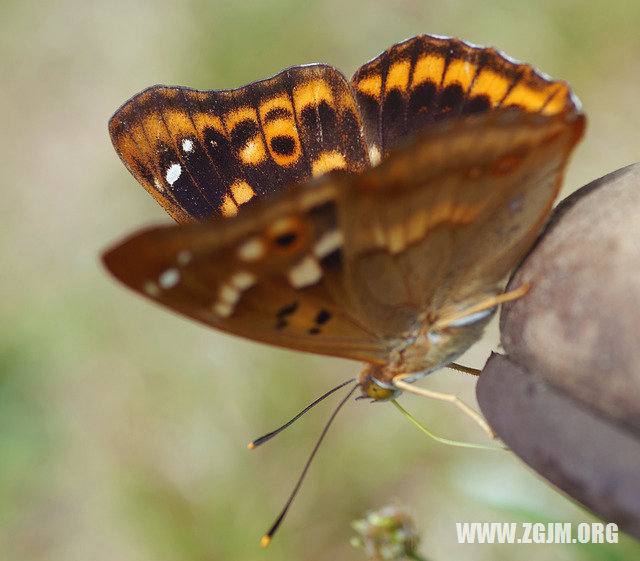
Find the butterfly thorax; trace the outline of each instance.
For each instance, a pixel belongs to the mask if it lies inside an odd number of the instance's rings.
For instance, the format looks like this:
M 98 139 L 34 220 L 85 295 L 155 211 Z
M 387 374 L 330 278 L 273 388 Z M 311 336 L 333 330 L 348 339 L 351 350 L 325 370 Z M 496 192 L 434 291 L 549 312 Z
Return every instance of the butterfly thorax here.
M 412 382 L 453 362 L 480 338 L 495 308 L 465 321 L 460 321 L 444 328 L 435 328 L 435 321 L 423 321 L 412 333 L 408 334 L 397 347 L 390 352 L 388 364 L 368 364 L 361 373 L 358 381 L 362 389 L 363 394 L 377 401 L 392 399 L 402 392 L 394 386 L 393 379 L 402 374 L 404 382 Z

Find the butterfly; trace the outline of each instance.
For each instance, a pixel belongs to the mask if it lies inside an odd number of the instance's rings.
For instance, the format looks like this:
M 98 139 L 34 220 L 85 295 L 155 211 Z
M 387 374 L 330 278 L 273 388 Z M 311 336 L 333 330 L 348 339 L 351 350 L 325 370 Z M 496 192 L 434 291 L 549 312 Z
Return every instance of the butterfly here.
M 586 120 L 570 87 L 498 52 L 451 38 L 422 35 L 394 45 L 356 71 L 350 82 L 332 66 L 317 64 L 291 67 L 268 79 L 233 90 L 200 91 L 182 87 L 152 86 L 130 99 L 113 115 L 108 126 L 114 147 L 131 173 L 180 225 L 154 227 L 135 233 L 103 254 L 104 264 L 115 277 L 137 292 L 177 312 L 224 331 L 279 346 L 362 361 L 366 364 L 357 382 L 364 395 L 376 400 L 391 399 L 403 389 L 453 402 L 491 432 L 480 416 L 453 396 L 414 388 L 411 382 L 452 362 L 477 340 L 499 303 L 523 296 L 528 286 L 502 295 L 505 278 L 531 247 L 554 202 L 571 152 L 582 135 Z
M 108 270 L 128 287 L 159 304 L 205 324 L 247 338 L 297 350 L 354 359 L 366 363 L 355 387 L 374 400 L 391 399 L 403 389 L 453 402 L 491 433 L 483 419 L 454 396 L 414 388 L 411 384 L 420 377 L 451 363 L 478 339 L 499 303 L 523 296 L 528 286 L 503 294 L 505 279 L 532 246 L 558 193 L 570 154 L 583 133 L 586 120 L 570 87 L 500 53 L 453 38 L 422 35 L 394 45 L 356 71 L 350 81 L 332 66 L 319 64 L 291 67 L 268 79 L 233 90 L 200 91 L 182 87 L 152 86 L 128 100 L 112 117 L 108 126 L 114 147 L 131 173 L 179 224 L 140 230 L 107 251 L 102 258 Z

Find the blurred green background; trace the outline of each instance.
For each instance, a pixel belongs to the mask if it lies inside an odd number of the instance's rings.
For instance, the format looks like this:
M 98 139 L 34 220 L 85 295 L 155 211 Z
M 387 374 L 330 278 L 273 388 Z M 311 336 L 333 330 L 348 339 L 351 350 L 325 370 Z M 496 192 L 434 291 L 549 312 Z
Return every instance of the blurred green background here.
M 2 133 L 2 271 L 0 379 L 0 560 L 186 561 L 233 560 L 363 559 L 362 552 L 349 547 L 350 521 L 383 504 L 403 504 L 413 513 L 423 541 L 421 551 L 432 559 L 639 559 L 640 546 L 628 537 L 610 546 L 554 546 L 456 545 L 456 521 L 592 521 L 593 517 L 552 489 L 509 454 L 448 448 L 427 440 L 389 405 L 360 402 L 348 406 L 335 423 L 283 528 L 267 551 L 259 549 L 259 538 L 275 518 L 336 400 L 326 403 L 267 446 L 249 453 L 246 442 L 280 424 L 312 399 L 359 370 L 358 364 L 270 348 L 208 330 L 137 298 L 110 279 L 98 262 L 101 250 L 116 239 L 145 224 L 170 220 L 125 170 L 110 145 L 106 124 L 114 109 L 136 92 L 157 82 L 201 88 L 230 88 L 271 75 L 288 65 L 329 62 L 347 74 L 395 42 L 422 32 L 456 36 L 498 48 L 572 84 L 589 118 L 588 131 L 570 166 L 564 193 L 621 166 L 640 160 L 640 3 L 636 0 L 448 1 L 220 1 L 186 0 L 181 2 L 53 0 L 49 2 L 5 1 L 0 6 Z M 479 429 L 449 407 L 406 395 L 401 402 L 434 431 L 453 438 L 483 441 Z M 448 371 L 432 375 L 428 386 L 473 399 L 474 379 Z M 497 339 L 495 328 L 461 362 L 480 368 Z

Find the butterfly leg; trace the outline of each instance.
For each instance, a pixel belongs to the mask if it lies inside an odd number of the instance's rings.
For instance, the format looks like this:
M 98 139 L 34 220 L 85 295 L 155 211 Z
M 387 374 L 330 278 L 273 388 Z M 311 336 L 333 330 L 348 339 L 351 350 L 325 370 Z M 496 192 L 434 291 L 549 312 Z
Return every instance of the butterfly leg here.
M 527 294 L 531 287 L 531 283 L 525 283 L 519 287 L 508 292 L 489 297 L 472 306 L 454 314 L 440 318 L 433 326 L 433 331 L 444 329 L 453 324 L 469 316 L 488 310 L 504 303 L 516 300 Z
M 470 367 L 451 362 L 446 367 L 451 369 L 469 374 L 479 376 L 482 370 Z
M 493 430 L 482 416 L 461 400 L 456 395 L 432 391 L 424 388 L 415 387 L 410 383 L 404 381 L 404 378 L 410 377 L 412 374 L 399 374 L 393 378 L 392 382 L 395 387 L 401 390 L 416 394 L 422 396 L 450 403 L 456 406 L 464 413 L 476 422 L 486 433 L 494 441 L 497 437 Z

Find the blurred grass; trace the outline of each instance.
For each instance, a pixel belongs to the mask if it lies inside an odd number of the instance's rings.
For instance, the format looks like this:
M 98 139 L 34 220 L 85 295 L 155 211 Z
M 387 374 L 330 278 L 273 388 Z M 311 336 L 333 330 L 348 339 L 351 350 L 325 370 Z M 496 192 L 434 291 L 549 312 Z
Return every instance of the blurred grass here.
M 0 137 L 3 166 L 0 247 L 5 260 L 2 275 L 0 366 L 0 560 L 74 560 L 361 559 L 361 552 L 349 548 L 350 522 L 368 510 L 396 500 L 413 510 L 422 538 L 422 550 L 430 559 L 511 559 L 524 551 L 513 546 L 460 546 L 455 543 L 455 521 L 591 521 L 591 516 L 547 486 L 509 455 L 449 449 L 427 441 L 389 406 L 361 403 L 347 408 L 335 424 L 284 527 L 266 552 L 257 543 L 279 510 L 333 404 L 327 403 L 269 445 L 250 453 L 244 448 L 250 439 L 274 427 L 326 389 L 359 371 L 356 364 L 264 347 L 204 329 L 134 297 L 108 278 L 98 262 L 99 252 L 116 238 L 145 223 L 169 220 L 127 173 L 110 146 L 106 128 L 107 118 L 127 97 L 154 83 L 181 84 L 199 88 L 230 88 L 271 75 L 286 66 L 317 61 L 332 63 L 347 74 L 394 42 L 424 32 L 458 36 L 473 42 L 493 45 L 572 84 L 589 116 L 589 130 L 570 167 L 565 193 L 620 166 L 640 160 L 640 74 L 638 70 L 640 3 L 634 0 L 580 2 L 576 0 L 517 2 L 507 0 L 428 2 L 410 0 L 354 2 L 276 0 L 153 2 L 55 0 L 51 2 L 0 2 L 0 59 L 3 69 L 3 128 Z M 640 559 L 638 543 L 624 537 L 621 544 L 606 546 L 528 546 L 528 559 Z M 402 402 L 437 433 L 461 439 L 481 440 L 476 428 L 447 407 L 406 396 Z M 473 379 L 449 372 L 434 375 L 429 385 L 473 398 Z M 469 354 L 465 363 L 480 367 L 497 338 L 495 331 Z

